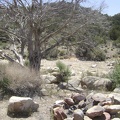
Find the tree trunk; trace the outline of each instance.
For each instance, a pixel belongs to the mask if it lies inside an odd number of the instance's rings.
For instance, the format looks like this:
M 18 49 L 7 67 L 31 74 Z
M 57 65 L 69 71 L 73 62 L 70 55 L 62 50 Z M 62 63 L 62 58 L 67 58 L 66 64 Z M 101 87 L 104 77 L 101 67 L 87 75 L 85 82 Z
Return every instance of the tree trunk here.
M 40 48 L 40 43 L 38 35 L 39 36 L 35 31 L 34 36 L 35 38 L 34 39 L 36 40 L 32 41 L 33 31 L 31 32 L 30 33 L 28 36 L 29 37 L 28 42 L 28 49 L 29 59 L 30 67 L 31 69 L 37 71 L 35 72 L 39 72 L 41 63 L 42 56 Z
M 29 56 L 30 67 L 31 69 L 36 71 L 37 73 L 40 69 L 41 61 L 42 57 L 40 53 L 38 52 L 40 51 L 33 51 L 31 56 Z

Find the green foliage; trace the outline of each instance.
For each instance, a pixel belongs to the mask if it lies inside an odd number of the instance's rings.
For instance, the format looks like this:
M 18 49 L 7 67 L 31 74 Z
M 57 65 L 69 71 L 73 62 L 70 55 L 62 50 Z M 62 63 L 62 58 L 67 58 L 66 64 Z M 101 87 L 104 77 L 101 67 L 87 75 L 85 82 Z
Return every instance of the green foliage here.
M 58 57 L 59 50 L 56 48 L 55 48 L 51 50 L 50 49 L 49 53 L 44 56 L 45 59 L 52 60 L 59 58 Z
M 114 41 L 113 44 L 115 46 L 118 48 L 120 48 L 120 37 L 118 38 L 116 38 L 118 39 Z
M 10 84 L 10 82 L 8 78 L 7 77 L 3 77 L 0 81 L 0 88 L 4 94 L 7 94 L 8 92 L 8 88 Z
M 103 37 L 99 36 L 96 36 L 95 35 L 94 40 L 98 46 L 100 44 L 105 44 L 106 43 L 106 39 Z
M 113 24 L 113 27 L 110 31 L 110 38 L 113 40 L 117 40 L 120 36 L 120 28 L 118 26 L 114 26 Z
M 99 47 L 95 47 L 92 45 L 87 45 L 81 44 L 81 46 L 80 44 L 76 50 L 76 56 L 81 59 L 86 60 L 102 61 L 104 61 L 106 57 L 104 53 L 104 51 L 102 51 Z
M 0 41 L 0 49 L 5 49 L 7 45 L 7 43 L 2 41 Z
M 5 70 L 6 66 L 4 65 L 0 65 L 0 90 L 1 90 L 3 94 L 7 94 L 8 92 L 8 88 L 10 84 L 10 80 L 8 78 L 5 73 Z
M 71 72 L 68 66 L 67 66 L 63 63 L 60 61 L 59 60 L 56 64 L 56 65 L 59 69 L 59 73 L 58 78 L 57 77 L 58 82 L 67 82 L 68 81 L 70 76 L 71 76 Z
M 116 63 L 115 67 L 114 68 L 114 69 L 110 75 L 111 80 L 116 83 L 117 86 L 120 86 L 120 61 L 119 59 Z
M 120 36 L 120 13 L 118 14 L 117 14 L 112 17 L 111 18 L 112 23 L 112 27 L 109 33 L 110 34 L 110 38 L 113 40 L 117 40 Z
M 90 60 L 100 61 L 104 61 L 106 57 L 103 51 L 100 49 L 96 47 L 97 48 L 94 48 L 89 52 L 88 57 Z

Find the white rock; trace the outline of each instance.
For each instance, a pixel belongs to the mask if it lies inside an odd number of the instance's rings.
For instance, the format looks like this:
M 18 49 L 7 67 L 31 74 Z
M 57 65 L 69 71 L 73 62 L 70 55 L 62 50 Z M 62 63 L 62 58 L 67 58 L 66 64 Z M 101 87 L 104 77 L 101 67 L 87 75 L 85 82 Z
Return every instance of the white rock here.
M 92 68 L 94 68 L 98 65 L 96 64 L 91 65 Z
M 120 118 L 112 118 L 114 119 L 110 119 L 113 120 L 120 120 Z
M 27 113 L 29 114 L 35 111 L 37 111 L 37 110 L 39 106 L 36 102 L 32 102 L 34 101 L 29 97 L 22 97 L 12 96 L 9 100 L 8 111 L 8 115 L 15 113 L 14 114 L 14 115 L 20 113 L 24 113 L 22 114 Z

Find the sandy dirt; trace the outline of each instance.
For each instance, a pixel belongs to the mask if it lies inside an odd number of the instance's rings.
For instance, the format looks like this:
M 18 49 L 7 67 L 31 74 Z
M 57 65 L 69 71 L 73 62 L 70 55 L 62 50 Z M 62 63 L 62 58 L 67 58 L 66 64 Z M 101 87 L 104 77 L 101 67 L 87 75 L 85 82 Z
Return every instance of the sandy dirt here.
M 8 116 L 7 117 L 7 112 L 8 100 L 6 100 L 0 101 L 0 120 L 50 120 L 50 108 L 56 100 L 62 99 L 62 98 L 66 96 L 66 94 L 63 90 L 60 95 L 59 92 L 57 95 L 53 95 L 45 97 L 39 98 L 40 97 L 36 97 L 35 96 L 34 101 L 38 102 L 39 106 L 40 106 L 38 110 L 38 112 L 33 113 L 32 116 L 31 116 L 27 118 L 12 118 Z M 86 61 L 81 61 L 75 58 L 71 58 L 69 59 L 68 59 L 60 60 L 67 65 L 71 67 L 69 68 L 74 71 L 77 76 L 81 74 L 81 72 L 89 71 L 94 72 L 101 74 L 107 74 L 111 69 L 109 64 L 108 66 L 108 64 L 113 61 L 109 61 L 102 62 Z M 45 68 L 51 67 L 55 67 L 58 60 L 54 61 L 42 60 L 42 69 Z M 70 91 L 67 93 L 71 93 Z

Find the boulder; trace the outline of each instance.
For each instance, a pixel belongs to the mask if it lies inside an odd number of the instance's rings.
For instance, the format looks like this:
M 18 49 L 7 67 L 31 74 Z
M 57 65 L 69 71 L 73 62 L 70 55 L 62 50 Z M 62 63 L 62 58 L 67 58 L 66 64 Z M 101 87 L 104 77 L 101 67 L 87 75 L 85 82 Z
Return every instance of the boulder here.
M 56 77 L 52 75 L 48 74 L 49 75 L 41 75 L 41 77 L 42 81 L 46 84 L 50 84 L 58 82 L 57 81 Z
M 93 95 L 92 98 L 94 101 L 100 103 L 98 102 L 102 102 L 106 100 L 106 95 L 105 95 L 101 93 L 97 93 Z
M 106 112 L 107 112 L 111 114 L 115 114 L 119 112 L 120 110 L 120 105 L 106 105 L 104 106 L 103 106 Z
M 85 95 L 84 94 L 74 93 L 74 95 L 73 93 L 71 97 L 75 103 L 76 104 L 77 104 L 81 101 L 86 99 Z
M 54 116 L 54 120 L 63 120 L 68 117 L 67 116 L 65 113 L 63 108 L 59 107 L 53 109 Z
M 79 86 L 80 82 L 80 80 L 79 76 L 71 76 L 69 81 L 67 82 L 70 84 L 74 87 L 75 87 L 75 88 Z
M 30 98 L 28 97 L 21 97 L 13 96 L 9 99 L 8 112 L 7 110 L 8 115 L 15 115 L 15 116 L 19 114 L 22 115 L 31 115 L 32 112 L 37 111 L 37 110 L 39 106 L 36 102 L 32 102 L 34 101 Z
M 64 101 L 70 106 L 74 105 L 74 102 L 72 98 L 65 98 Z
M 111 115 L 109 113 L 105 112 L 102 114 L 105 116 L 105 120 L 111 120 Z
M 120 87 L 117 88 L 116 89 L 115 87 L 114 92 L 119 93 L 120 93 Z
M 82 110 L 78 109 L 77 108 L 74 112 L 73 116 L 74 118 L 74 120 L 84 120 L 84 114 Z
M 80 109 L 86 107 L 86 104 L 84 100 L 83 100 L 79 102 L 78 107 Z
M 83 78 L 80 82 L 82 87 L 86 86 L 89 90 L 90 89 L 95 90 L 93 89 L 98 90 L 112 90 L 112 81 L 110 79 L 97 77 L 93 76 L 87 76 Z
M 93 107 L 89 109 L 86 111 L 86 115 L 91 118 L 97 117 L 98 116 L 102 116 L 104 112 L 105 111 L 103 107 L 99 106 L 93 106 Z
M 114 100 L 114 104 L 120 104 L 120 94 L 118 93 L 112 93 L 107 96 L 112 98 L 113 96 Z
M 41 88 L 41 94 L 44 96 L 49 96 L 50 94 L 47 90 L 43 88 L 42 90 Z

